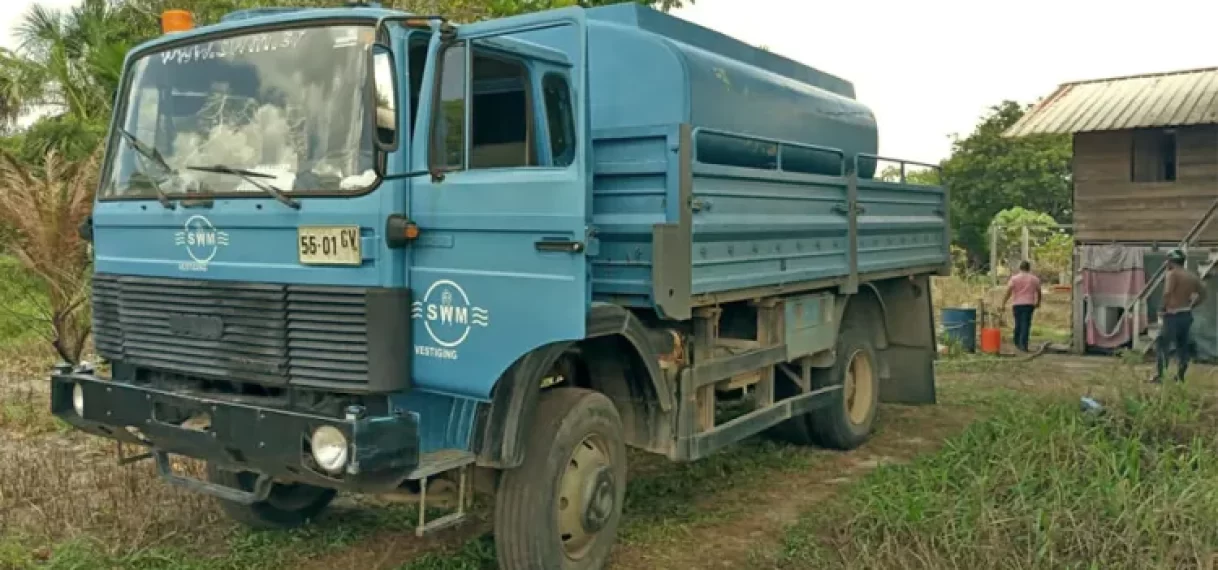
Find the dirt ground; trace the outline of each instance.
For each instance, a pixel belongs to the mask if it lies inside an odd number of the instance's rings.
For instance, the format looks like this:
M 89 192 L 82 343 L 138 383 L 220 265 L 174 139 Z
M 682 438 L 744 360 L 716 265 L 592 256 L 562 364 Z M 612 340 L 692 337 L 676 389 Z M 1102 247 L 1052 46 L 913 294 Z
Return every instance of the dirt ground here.
M 790 474 L 741 489 L 728 489 L 704 500 L 708 504 L 718 504 L 714 508 L 734 507 L 731 517 L 687 528 L 686 535 L 692 540 L 674 541 L 657 545 L 622 545 L 616 551 L 611 568 L 623 570 L 717 568 L 746 568 L 754 551 L 778 547 L 786 526 L 795 522 L 799 515 L 834 494 L 841 488 L 880 465 L 908 461 L 917 455 L 934 449 L 944 438 L 967 424 L 967 413 L 947 406 L 919 408 L 885 408 L 884 431 L 863 448 L 847 454 L 824 453 L 823 462 L 805 472 Z

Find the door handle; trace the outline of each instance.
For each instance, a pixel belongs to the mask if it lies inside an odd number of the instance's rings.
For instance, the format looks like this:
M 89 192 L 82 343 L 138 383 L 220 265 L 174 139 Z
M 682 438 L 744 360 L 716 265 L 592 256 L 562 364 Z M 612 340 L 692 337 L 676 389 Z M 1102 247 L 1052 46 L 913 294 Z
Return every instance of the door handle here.
M 585 247 L 583 242 L 561 239 L 543 239 L 535 242 L 535 246 L 536 250 L 544 252 L 555 252 L 580 253 L 584 251 Z

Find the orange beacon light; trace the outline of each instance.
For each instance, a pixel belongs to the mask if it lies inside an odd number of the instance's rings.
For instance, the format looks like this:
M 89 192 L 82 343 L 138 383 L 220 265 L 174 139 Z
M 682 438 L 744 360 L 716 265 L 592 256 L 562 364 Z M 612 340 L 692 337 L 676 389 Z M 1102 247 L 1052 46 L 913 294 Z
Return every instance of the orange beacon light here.
M 183 10 L 167 10 L 162 15 L 161 19 L 162 27 L 162 31 L 166 34 L 191 30 L 194 26 L 193 17 L 190 12 Z

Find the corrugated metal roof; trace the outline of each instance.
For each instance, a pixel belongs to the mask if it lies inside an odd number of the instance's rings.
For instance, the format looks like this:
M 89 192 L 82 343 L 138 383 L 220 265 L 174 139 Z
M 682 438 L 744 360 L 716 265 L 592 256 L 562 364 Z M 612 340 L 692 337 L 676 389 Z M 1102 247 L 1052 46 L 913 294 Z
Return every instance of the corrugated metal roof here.
M 1005 132 L 1006 136 L 1021 136 L 1046 133 L 1070 133 L 1156 127 L 1218 124 L 1218 68 L 1203 69 L 1066 83 L 1030 110 L 1014 125 Z

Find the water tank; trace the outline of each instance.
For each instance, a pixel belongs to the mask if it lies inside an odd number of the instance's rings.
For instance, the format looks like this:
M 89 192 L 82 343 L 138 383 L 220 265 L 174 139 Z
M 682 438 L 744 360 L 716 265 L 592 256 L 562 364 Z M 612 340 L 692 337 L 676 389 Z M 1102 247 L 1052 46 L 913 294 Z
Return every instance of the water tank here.
M 878 130 L 873 112 L 855 98 L 853 85 L 845 80 L 683 20 L 634 3 L 625 3 L 588 10 L 593 128 L 637 127 L 682 122 L 707 129 L 843 150 L 850 165 L 857 153 L 874 154 L 878 151 Z M 698 158 L 705 162 L 734 161 L 745 167 L 776 163 L 771 146 L 710 134 L 698 138 Z M 782 158 L 784 169 L 835 175 L 840 173 L 841 161 L 832 154 L 789 148 Z M 870 179 L 875 173 L 874 160 L 860 162 L 859 176 Z

